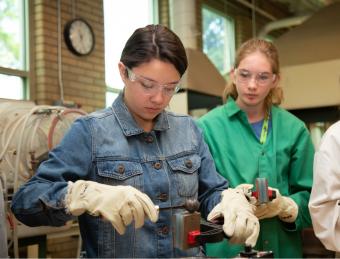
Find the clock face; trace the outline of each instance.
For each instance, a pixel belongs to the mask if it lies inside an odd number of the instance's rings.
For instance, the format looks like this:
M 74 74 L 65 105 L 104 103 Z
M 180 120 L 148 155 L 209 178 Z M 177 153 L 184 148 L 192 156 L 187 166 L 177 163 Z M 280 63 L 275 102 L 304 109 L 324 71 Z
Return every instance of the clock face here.
M 95 44 L 95 40 L 93 31 L 91 27 L 85 20 L 81 19 L 77 19 L 71 20 L 71 21 L 67 23 L 65 27 L 64 34 L 66 44 L 71 51 L 72 52 L 76 55 L 81 56 L 87 55 L 91 53 L 93 49 Z

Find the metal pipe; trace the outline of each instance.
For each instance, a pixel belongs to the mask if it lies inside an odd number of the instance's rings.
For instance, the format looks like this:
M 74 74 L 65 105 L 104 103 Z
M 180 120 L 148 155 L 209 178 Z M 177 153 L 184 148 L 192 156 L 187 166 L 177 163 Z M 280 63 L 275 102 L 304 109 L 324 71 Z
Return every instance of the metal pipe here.
M 62 52 L 61 45 L 61 5 L 60 1 L 62 0 L 58 0 L 58 40 L 58 78 L 60 93 L 60 100 L 62 105 L 64 102 L 64 90 L 62 72 L 62 55 L 61 50 Z
M 244 0 L 237 0 L 239 3 L 253 10 L 263 16 L 273 21 L 277 20 L 277 18 L 262 9 L 259 8 L 248 2 Z
M 284 19 L 271 22 L 265 25 L 258 34 L 259 39 L 260 38 L 263 38 L 271 31 L 279 29 L 285 28 L 302 24 L 302 23 L 310 17 L 310 15 L 305 15 L 301 16 L 298 16 Z

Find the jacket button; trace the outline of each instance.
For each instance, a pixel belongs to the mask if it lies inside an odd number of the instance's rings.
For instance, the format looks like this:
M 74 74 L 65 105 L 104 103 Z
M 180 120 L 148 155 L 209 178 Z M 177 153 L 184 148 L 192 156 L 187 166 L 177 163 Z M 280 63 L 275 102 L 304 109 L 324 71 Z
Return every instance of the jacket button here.
M 125 168 L 124 165 L 118 165 L 117 169 L 118 173 L 123 174 L 125 172 Z
M 162 234 L 167 235 L 169 232 L 169 228 L 166 226 L 163 227 L 158 230 L 159 235 L 160 234 Z
M 162 193 L 158 195 L 158 199 L 163 202 L 167 201 L 168 199 L 168 194 L 166 193 Z
M 167 227 L 163 227 L 163 231 L 162 231 L 164 235 L 165 233 L 165 235 L 169 233 L 169 228 Z
M 191 160 L 186 160 L 185 162 L 185 166 L 188 168 L 192 168 L 193 165 Z
M 145 141 L 148 143 L 152 143 L 154 140 L 153 136 L 149 135 L 147 137 L 146 135 Z
M 160 169 L 162 168 L 162 163 L 158 162 L 155 162 L 157 163 L 153 163 L 155 164 L 153 165 L 155 169 L 159 170 Z

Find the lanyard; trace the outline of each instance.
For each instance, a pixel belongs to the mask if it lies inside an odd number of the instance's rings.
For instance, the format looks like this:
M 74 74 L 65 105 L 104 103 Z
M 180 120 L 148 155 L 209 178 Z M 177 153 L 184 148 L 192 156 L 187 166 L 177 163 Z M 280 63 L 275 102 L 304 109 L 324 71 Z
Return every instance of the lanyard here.
M 269 116 L 266 116 L 263 122 L 261 133 L 260 139 L 260 143 L 263 144 L 265 143 L 267 138 L 268 132 L 268 128 Z

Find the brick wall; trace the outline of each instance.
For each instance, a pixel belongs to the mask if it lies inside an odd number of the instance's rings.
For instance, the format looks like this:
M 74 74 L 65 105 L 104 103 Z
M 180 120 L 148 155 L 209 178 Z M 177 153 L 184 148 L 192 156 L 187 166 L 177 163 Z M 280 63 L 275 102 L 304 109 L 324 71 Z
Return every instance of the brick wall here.
M 101 0 L 82 0 L 64 1 L 60 0 L 61 28 L 61 75 L 65 102 L 70 102 L 78 105 L 87 112 L 97 110 L 105 106 L 105 91 L 106 93 L 105 78 L 104 47 L 104 28 L 103 5 Z M 33 9 L 34 21 L 31 27 L 34 37 L 34 69 L 35 84 L 30 86 L 32 89 L 32 98 L 38 104 L 51 104 L 62 99 L 61 95 L 59 79 L 58 52 L 58 0 L 34 0 Z M 89 56 L 79 57 L 73 54 L 68 50 L 64 40 L 63 32 L 65 24 L 73 18 L 83 18 L 91 25 L 95 35 L 95 47 L 93 51 Z
M 102 0 L 60 0 L 61 26 L 61 66 L 64 101 L 77 104 L 85 111 L 90 112 L 103 108 L 105 105 L 105 94 L 106 90 L 105 81 L 104 44 L 104 28 L 103 5 Z M 40 105 L 45 104 L 50 105 L 61 100 L 61 94 L 59 80 L 58 51 L 58 0 L 32 0 L 31 5 L 31 20 L 30 31 L 33 35 L 31 50 L 33 68 L 32 71 L 35 83 L 30 85 L 31 99 Z M 79 57 L 71 53 L 65 44 L 63 32 L 65 24 L 73 18 L 83 18 L 91 25 L 95 35 L 95 48 L 89 56 Z M 64 236 L 66 237 L 51 238 L 47 239 L 46 256 L 54 258 L 74 258 L 77 256 L 78 240 L 78 236 Z

